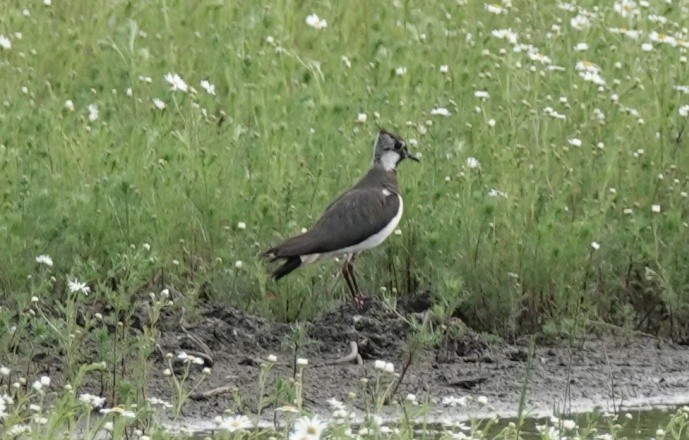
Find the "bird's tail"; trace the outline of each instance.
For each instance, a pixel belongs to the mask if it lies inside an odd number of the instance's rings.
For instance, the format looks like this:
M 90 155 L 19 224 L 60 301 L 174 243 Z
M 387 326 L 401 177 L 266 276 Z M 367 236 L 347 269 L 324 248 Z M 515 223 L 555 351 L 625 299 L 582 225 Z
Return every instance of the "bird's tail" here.
M 292 257 L 288 257 L 284 263 L 272 273 L 272 278 L 276 281 L 290 273 L 296 269 L 300 266 L 302 262 L 300 256 L 294 256 Z

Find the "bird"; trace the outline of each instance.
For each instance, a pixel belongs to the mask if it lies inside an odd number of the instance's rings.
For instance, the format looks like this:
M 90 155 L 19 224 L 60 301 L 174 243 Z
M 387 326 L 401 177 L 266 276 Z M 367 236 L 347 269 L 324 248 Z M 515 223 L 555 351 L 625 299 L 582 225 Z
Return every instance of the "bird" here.
M 396 171 L 399 164 L 406 159 L 419 162 L 419 158 L 409 153 L 406 142 L 399 136 L 391 132 L 380 129 L 373 146 L 373 157 L 370 167 L 364 176 L 352 187 L 343 193 L 328 205 L 319 219 L 306 232 L 293 236 L 259 254 L 272 262 L 281 261 L 282 265 L 273 271 L 272 278 L 277 281 L 301 266 L 336 257 L 343 257 L 344 262 L 341 271 L 356 306 L 363 306 L 366 297 L 359 288 L 352 263 L 359 253 L 380 245 L 397 227 L 403 214 L 403 202 L 398 185 Z

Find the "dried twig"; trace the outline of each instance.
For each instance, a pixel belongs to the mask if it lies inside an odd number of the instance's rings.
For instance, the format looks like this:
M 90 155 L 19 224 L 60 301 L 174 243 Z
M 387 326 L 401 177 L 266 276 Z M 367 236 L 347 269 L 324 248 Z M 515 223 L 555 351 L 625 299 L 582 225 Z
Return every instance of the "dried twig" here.
M 183 329 L 186 337 L 188 338 L 188 340 L 198 347 L 198 351 L 202 351 L 205 355 L 204 358 L 206 357 L 212 360 L 212 352 L 208 345 L 197 336 L 189 332 L 185 329 Z
M 358 352 L 358 344 L 354 341 L 350 341 L 350 349 L 351 349 L 350 353 L 343 357 L 337 359 L 333 361 L 327 362 L 326 365 L 333 365 L 350 363 L 355 362 L 359 365 L 363 365 L 363 361 L 360 354 Z
M 237 386 L 228 385 L 223 386 L 211 389 L 204 392 L 193 393 L 189 395 L 189 399 L 197 401 L 206 400 L 212 397 L 233 393 L 237 390 Z

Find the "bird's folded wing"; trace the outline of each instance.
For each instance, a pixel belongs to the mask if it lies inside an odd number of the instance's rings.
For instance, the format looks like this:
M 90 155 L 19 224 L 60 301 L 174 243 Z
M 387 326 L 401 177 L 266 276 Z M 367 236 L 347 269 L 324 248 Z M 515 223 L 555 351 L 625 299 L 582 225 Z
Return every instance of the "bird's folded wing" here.
M 341 196 L 327 208 L 321 217 L 310 230 L 303 234 L 291 238 L 274 248 L 276 257 L 283 257 L 331 252 L 355 245 L 385 228 L 398 212 L 400 205 L 400 198 L 395 192 L 385 191 L 380 188 L 354 188 Z

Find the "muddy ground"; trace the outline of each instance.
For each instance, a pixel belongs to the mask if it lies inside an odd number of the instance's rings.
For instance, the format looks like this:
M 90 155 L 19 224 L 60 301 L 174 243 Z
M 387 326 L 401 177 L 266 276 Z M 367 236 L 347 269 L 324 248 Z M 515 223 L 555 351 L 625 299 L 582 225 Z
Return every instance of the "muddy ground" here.
M 640 335 L 630 338 L 610 335 L 578 341 L 571 350 L 567 341 L 545 345 L 537 343 L 528 390 L 528 407 L 533 414 L 551 411 L 555 408 L 585 411 L 596 405 L 609 412 L 616 408 L 654 403 L 684 403 L 689 401 L 689 346 Z M 296 353 L 309 361 L 304 374 L 304 405 L 314 412 L 328 412 L 327 400 L 333 397 L 345 401 L 349 392 L 356 392 L 355 408 L 365 409 L 368 399 L 363 391 L 361 379 L 375 377 L 374 361 L 380 359 L 394 363 L 396 372 L 401 372 L 408 358 L 411 331 L 410 320 L 421 320 L 431 303 L 422 297 L 400 302 L 395 311 L 374 299 L 360 311 L 347 303 L 304 326 L 306 336 Z M 210 419 L 226 410 L 236 413 L 254 413 L 257 401 L 260 363 L 272 353 L 279 360 L 269 376 L 269 391 L 272 396 L 277 378 L 291 378 L 294 368 L 295 345 L 289 342 L 294 327 L 288 324 L 271 322 L 227 306 L 207 306 L 195 321 L 163 331 L 160 353 L 194 351 L 204 358 L 213 371 L 198 391 L 237 389 L 242 398 L 239 403 L 229 392 L 186 403 L 183 414 L 191 419 Z M 510 344 L 476 334 L 457 320 L 446 327 L 441 341 L 418 352 L 397 392 L 398 399 L 412 392 L 419 400 L 431 395 L 440 400 L 443 396 L 485 395 L 497 414 L 508 415 L 516 412 L 528 362 L 528 339 Z M 169 398 L 169 385 L 161 374 L 151 382 L 149 394 Z M 356 342 L 362 362 L 332 363 L 350 353 L 351 342 Z M 448 414 L 441 404 L 435 413 L 440 418 Z M 157 371 L 163 372 L 166 361 L 161 354 Z

